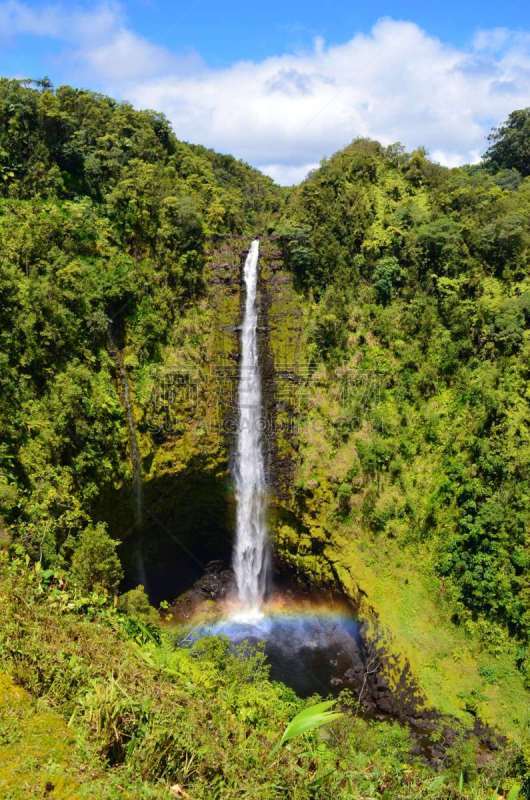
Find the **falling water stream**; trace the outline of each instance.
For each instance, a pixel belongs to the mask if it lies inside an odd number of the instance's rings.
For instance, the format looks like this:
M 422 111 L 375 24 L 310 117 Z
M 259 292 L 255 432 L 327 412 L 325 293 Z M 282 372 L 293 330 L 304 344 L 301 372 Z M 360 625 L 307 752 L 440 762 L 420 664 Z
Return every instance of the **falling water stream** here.
M 241 335 L 241 356 L 239 378 L 238 403 L 239 422 L 238 427 L 235 472 L 237 507 L 237 519 L 236 538 L 233 563 L 236 580 L 239 606 L 243 615 L 258 616 L 267 590 L 270 568 L 270 556 L 266 520 L 266 486 L 262 439 L 262 405 L 261 382 L 257 333 L 258 325 L 257 292 L 259 253 L 259 239 L 252 242 L 244 266 L 245 304 Z
M 245 300 L 241 334 L 241 352 L 238 395 L 238 427 L 234 471 L 237 504 L 236 533 L 233 562 L 237 593 L 237 604 L 229 603 L 228 614 L 199 624 L 186 633 L 183 643 L 189 644 L 206 636 L 225 636 L 236 645 L 242 642 L 264 644 L 273 679 L 284 681 L 303 696 L 318 692 L 324 694 L 362 683 L 363 671 L 359 626 L 345 607 L 332 603 L 327 606 L 307 598 L 300 605 L 295 595 L 270 594 L 271 555 L 267 527 L 267 491 L 263 448 L 261 371 L 259 361 L 257 292 L 258 280 L 259 240 L 253 240 L 244 267 Z

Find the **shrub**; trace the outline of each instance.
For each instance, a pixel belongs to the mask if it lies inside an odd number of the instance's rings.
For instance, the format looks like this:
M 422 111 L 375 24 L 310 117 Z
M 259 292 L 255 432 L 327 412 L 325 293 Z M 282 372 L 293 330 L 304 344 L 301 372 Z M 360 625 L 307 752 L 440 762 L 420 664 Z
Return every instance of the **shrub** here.
M 118 542 L 112 539 L 109 535 L 104 524 L 100 523 L 94 526 L 87 527 L 81 534 L 72 559 L 71 575 L 74 583 L 82 592 L 98 591 L 106 593 L 114 593 L 123 577 L 123 572 L 117 552 Z
M 159 621 L 159 615 L 155 608 L 151 606 L 143 585 L 140 585 L 126 592 L 120 596 L 118 603 L 119 608 L 129 615 L 144 622 L 156 625 Z
M 403 272 L 397 259 L 392 256 L 387 256 L 378 261 L 373 274 L 373 281 L 378 301 L 385 306 L 391 300 L 396 290 L 403 278 Z

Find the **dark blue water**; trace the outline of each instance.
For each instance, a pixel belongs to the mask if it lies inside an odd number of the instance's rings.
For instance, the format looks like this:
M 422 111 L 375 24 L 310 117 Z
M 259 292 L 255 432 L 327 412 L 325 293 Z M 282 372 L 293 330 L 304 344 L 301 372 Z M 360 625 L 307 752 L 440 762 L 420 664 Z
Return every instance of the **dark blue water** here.
M 225 636 L 236 645 L 245 642 L 258 644 L 262 643 L 271 668 L 271 678 L 282 682 L 289 686 L 300 696 L 305 697 L 317 693 L 322 695 L 335 694 L 344 688 L 356 689 L 363 675 L 362 646 L 358 622 L 342 614 L 326 612 L 322 613 L 287 613 L 267 615 L 259 619 L 227 619 L 198 626 L 186 637 L 186 644 L 208 636 Z

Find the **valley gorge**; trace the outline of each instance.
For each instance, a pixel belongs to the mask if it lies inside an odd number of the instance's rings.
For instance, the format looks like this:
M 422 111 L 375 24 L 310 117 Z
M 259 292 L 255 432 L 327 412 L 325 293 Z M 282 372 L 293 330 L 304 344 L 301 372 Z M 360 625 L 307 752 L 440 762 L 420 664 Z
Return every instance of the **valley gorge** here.
M 263 388 L 262 426 L 268 490 L 268 510 L 275 584 L 286 591 L 295 607 L 300 600 L 310 614 L 312 595 L 316 604 L 346 610 L 346 615 L 357 622 L 360 647 L 348 655 L 351 677 L 325 667 L 310 685 L 325 693 L 347 687 L 362 698 L 366 714 L 400 720 L 411 727 L 420 751 L 435 763 L 442 763 L 446 749 L 455 739 L 453 708 L 439 709 L 436 692 L 429 695 L 429 685 L 423 686 L 411 666 L 418 653 L 392 626 L 392 617 L 384 617 L 343 554 L 343 532 L 336 534 L 336 515 L 326 516 L 327 502 L 308 511 L 298 500 L 292 486 L 300 465 L 301 418 L 316 389 L 324 383 L 309 360 L 307 334 L 311 313 L 301 300 L 285 265 L 278 237 L 260 236 L 257 330 Z M 145 459 L 154 467 L 163 463 L 165 489 L 161 493 L 152 471 L 147 477 L 146 486 L 153 479 L 155 510 L 145 512 L 150 523 L 142 535 L 142 551 L 146 553 L 146 587 L 155 586 L 152 602 L 169 601 L 176 619 L 186 627 L 194 619 L 216 621 L 225 602 L 237 591 L 231 566 L 236 528 L 236 497 L 231 478 L 237 442 L 240 335 L 245 304 L 244 271 L 248 239 L 237 237 L 224 240 L 209 256 L 205 276 L 207 288 L 200 320 L 204 327 L 194 327 L 195 347 L 155 378 L 155 391 L 146 404 L 148 414 L 163 414 L 164 423 L 158 428 L 146 427 L 153 453 Z M 477 730 L 486 750 L 497 747 L 496 733 L 481 722 Z M 125 579 L 134 587 L 141 580 L 134 560 Z M 191 499 L 197 489 L 201 496 L 211 480 L 208 498 L 213 507 L 205 509 L 204 501 Z M 127 528 L 134 530 L 135 492 Z M 324 422 L 317 418 L 314 433 L 323 437 Z M 435 745 L 428 736 L 442 730 L 441 743 Z M 208 465 L 203 476 L 194 472 L 194 464 Z M 121 500 L 119 525 L 123 530 L 125 507 Z M 235 635 L 221 625 L 218 629 L 223 635 Z M 104 518 L 113 533 L 112 516 Z M 255 631 L 245 632 L 250 639 L 258 637 Z M 174 427 L 177 414 L 182 432 Z
M 9 170 L 0 159 L 0 216 L 2 473 L 0 483 L 0 755 L 19 770 L 16 780 L 0 766 L 0 788 L 7 798 L 28 780 L 38 796 L 111 800 L 270 798 L 487 800 L 528 796 L 528 410 L 526 402 L 528 341 L 529 177 L 488 163 L 446 170 L 417 152 L 360 138 L 325 161 L 299 185 L 286 189 L 237 159 L 178 140 L 162 116 L 70 87 L 36 89 L 7 80 L 0 83 L 0 146 L 9 156 Z M 330 725 L 285 739 L 296 718 L 329 697 L 337 716 Z M 47 725 L 35 764 L 16 754 L 17 724 L 26 739 Z M 243 442 L 246 413 L 260 434 Z M 253 379 L 251 404 L 242 381 L 249 366 Z

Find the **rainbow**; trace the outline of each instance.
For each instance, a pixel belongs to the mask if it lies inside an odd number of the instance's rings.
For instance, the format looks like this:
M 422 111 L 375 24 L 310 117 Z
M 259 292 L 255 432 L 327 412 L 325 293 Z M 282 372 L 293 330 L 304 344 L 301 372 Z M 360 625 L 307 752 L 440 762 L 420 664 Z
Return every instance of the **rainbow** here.
M 242 612 L 238 606 L 232 602 L 220 604 L 213 610 L 209 609 L 205 612 L 199 609 L 189 622 L 187 638 L 193 640 L 210 636 L 225 636 L 233 642 L 240 642 L 244 640 L 264 641 L 285 640 L 292 636 L 293 645 L 298 647 L 325 646 L 326 642 L 345 637 L 358 641 L 359 633 L 359 624 L 345 603 L 314 600 L 281 594 L 276 594 L 264 604 L 259 614 Z
M 349 684 L 351 668 L 358 662 L 362 646 L 360 625 L 346 605 L 277 594 L 265 603 L 259 615 L 242 613 L 238 605 L 228 604 L 204 618 L 199 614 L 187 628 L 179 644 L 188 646 L 201 639 L 218 636 L 226 638 L 235 646 L 244 643 L 263 646 L 271 671 L 271 677 L 288 685 L 302 696 L 335 693 Z

